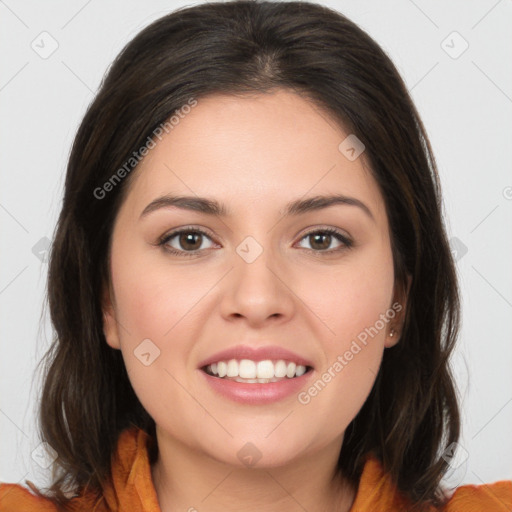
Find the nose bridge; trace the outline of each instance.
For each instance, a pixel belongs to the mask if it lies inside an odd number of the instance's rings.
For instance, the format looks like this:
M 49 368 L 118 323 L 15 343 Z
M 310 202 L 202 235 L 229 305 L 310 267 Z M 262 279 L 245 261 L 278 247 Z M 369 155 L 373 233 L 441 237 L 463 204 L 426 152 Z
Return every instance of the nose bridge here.
M 273 266 L 278 266 L 276 259 L 276 252 L 270 245 L 270 237 L 267 235 L 262 243 L 258 242 L 254 236 L 247 236 L 236 248 L 237 257 L 234 272 L 237 283 L 237 289 L 240 290 L 244 287 L 249 287 L 255 295 L 261 293 L 268 293 L 272 292 L 271 296 L 275 296 L 279 291 L 271 289 L 277 288 L 276 278 L 275 273 L 270 270 Z M 263 239 L 260 235 L 259 240 Z
M 234 268 L 229 279 L 229 287 L 223 299 L 223 315 L 241 315 L 254 322 L 262 321 L 272 316 L 290 314 L 292 303 L 289 288 L 282 283 L 283 275 L 277 270 L 280 265 L 278 258 L 279 251 L 274 248 L 270 247 L 270 232 L 263 235 L 257 235 L 261 243 L 253 236 L 246 236 L 235 250 Z

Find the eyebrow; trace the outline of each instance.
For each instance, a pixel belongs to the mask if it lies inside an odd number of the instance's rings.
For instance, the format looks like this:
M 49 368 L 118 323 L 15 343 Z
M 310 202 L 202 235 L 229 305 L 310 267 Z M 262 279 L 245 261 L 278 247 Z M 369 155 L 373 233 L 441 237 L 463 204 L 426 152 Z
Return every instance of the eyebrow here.
M 233 216 L 226 206 L 213 199 L 195 196 L 182 196 L 166 195 L 157 198 L 147 205 L 141 213 L 140 219 L 155 211 L 164 208 L 174 207 L 197 212 L 208 215 L 226 217 Z M 327 208 L 334 205 L 346 205 L 358 207 L 369 217 L 374 221 L 376 221 L 370 209 L 361 201 L 355 198 L 337 194 L 332 195 L 319 195 L 305 199 L 295 200 L 287 204 L 284 210 L 279 212 L 281 216 L 295 216 Z

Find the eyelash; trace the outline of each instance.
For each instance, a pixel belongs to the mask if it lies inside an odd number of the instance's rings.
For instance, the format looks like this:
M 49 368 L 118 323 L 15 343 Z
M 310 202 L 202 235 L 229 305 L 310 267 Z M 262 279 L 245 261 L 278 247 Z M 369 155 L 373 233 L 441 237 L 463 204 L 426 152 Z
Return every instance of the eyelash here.
M 211 239 L 210 234 L 199 228 L 185 228 L 164 235 L 158 240 L 157 245 L 162 247 L 172 255 L 189 257 L 198 255 L 196 254 L 202 250 L 188 251 L 177 250 L 166 245 L 169 241 L 178 235 L 185 233 L 201 234 Z M 314 234 L 327 234 L 333 236 L 344 245 L 338 249 L 324 250 L 304 249 L 310 252 L 316 253 L 314 255 L 331 254 L 339 252 L 349 249 L 353 246 L 353 242 L 339 231 L 333 228 L 323 228 L 307 232 L 300 240 L 300 241 Z

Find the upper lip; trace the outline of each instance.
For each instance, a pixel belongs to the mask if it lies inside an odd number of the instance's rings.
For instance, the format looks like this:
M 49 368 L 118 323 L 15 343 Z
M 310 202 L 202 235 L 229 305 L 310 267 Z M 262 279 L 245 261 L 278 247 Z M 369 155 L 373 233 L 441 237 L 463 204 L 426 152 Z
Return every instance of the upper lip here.
M 199 363 L 199 369 L 220 361 L 228 361 L 232 359 L 240 360 L 243 359 L 249 359 L 254 361 L 271 360 L 288 360 L 304 366 L 313 367 L 312 362 L 305 358 L 291 351 L 279 346 L 274 345 L 270 345 L 259 347 L 252 347 L 248 345 L 237 345 L 237 346 L 226 349 L 216 353 L 210 356 Z

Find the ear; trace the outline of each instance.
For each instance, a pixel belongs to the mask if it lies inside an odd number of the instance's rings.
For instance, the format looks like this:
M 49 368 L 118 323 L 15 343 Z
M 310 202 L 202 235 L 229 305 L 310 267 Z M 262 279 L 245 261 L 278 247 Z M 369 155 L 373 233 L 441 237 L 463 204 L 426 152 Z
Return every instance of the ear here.
M 394 347 L 400 340 L 403 328 L 407 306 L 407 302 L 409 294 L 412 278 L 408 273 L 406 276 L 407 283 L 396 283 L 394 293 L 391 309 L 395 312 L 395 316 L 389 323 L 387 327 L 386 339 L 384 344 L 386 348 Z
M 115 309 L 112 301 L 113 291 L 110 283 L 103 285 L 102 300 L 103 322 L 103 332 L 108 345 L 115 349 L 120 349 L 119 332 Z

